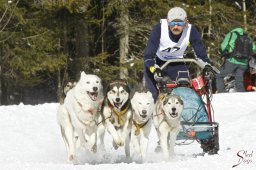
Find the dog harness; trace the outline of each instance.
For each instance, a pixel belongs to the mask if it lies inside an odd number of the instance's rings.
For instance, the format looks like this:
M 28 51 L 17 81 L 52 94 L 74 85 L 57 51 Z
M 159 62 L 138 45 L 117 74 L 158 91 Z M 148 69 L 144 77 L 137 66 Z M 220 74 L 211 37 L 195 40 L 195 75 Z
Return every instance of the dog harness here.
M 135 136 L 141 135 L 140 134 L 140 129 L 143 128 L 148 122 L 150 120 L 147 120 L 147 122 L 143 123 L 140 124 L 135 121 L 133 121 L 133 125 L 134 124 L 136 128 L 135 132 Z
M 111 109 L 111 116 L 113 112 L 114 114 L 117 118 L 118 122 L 118 125 L 119 123 L 121 127 L 124 125 L 125 121 L 125 117 L 124 116 L 126 112 L 127 112 L 129 108 L 129 103 L 123 110 L 119 111 L 115 109 L 112 105 L 110 105 Z M 115 118 L 114 120 L 113 118 L 111 122 L 114 123 Z

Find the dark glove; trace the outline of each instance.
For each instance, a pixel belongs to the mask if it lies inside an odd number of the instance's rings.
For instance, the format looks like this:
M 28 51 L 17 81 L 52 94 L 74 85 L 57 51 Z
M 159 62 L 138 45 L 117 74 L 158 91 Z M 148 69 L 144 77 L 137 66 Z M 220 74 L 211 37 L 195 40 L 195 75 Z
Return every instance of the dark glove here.
M 156 68 L 154 72 L 154 79 L 158 82 L 162 80 L 163 78 L 163 73 L 161 69 L 160 68 Z
M 231 54 L 231 53 L 226 50 L 222 51 L 220 49 L 221 53 L 220 51 L 221 57 L 227 58 L 230 58 Z
M 204 77 L 208 80 L 212 80 L 211 79 L 215 78 L 216 74 L 216 72 L 211 65 L 206 65 L 204 69 L 203 68 L 203 73 Z
M 205 65 L 205 67 L 203 68 L 203 72 L 212 72 L 213 70 L 212 71 L 212 66 L 209 64 Z

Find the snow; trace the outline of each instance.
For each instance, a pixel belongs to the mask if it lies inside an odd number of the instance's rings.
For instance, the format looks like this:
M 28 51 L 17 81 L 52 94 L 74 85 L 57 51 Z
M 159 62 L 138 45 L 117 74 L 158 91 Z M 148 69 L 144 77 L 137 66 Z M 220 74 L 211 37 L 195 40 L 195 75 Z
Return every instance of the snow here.
M 106 151 L 93 154 L 84 149 L 78 149 L 79 166 L 71 164 L 66 161 L 67 156 L 64 144 L 61 137 L 60 130 L 56 120 L 56 115 L 57 103 L 47 103 L 40 105 L 18 105 L 0 106 L 0 170 L 7 170 L 80 170 L 84 169 L 89 170 L 96 170 L 101 169 L 108 170 L 160 170 L 168 170 L 172 169 L 179 170 L 217 170 L 221 169 L 225 170 L 230 169 L 256 169 L 256 137 L 255 133 L 256 129 L 256 92 L 247 92 L 245 93 L 236 93 L 214 94 L 212 102 L 215 114 L 215 121 L 219 123 L 220 150 L 217 155 L 202 155 L 202 151 L 198 143 L 194 142 L 189 145 L 175 146 L 176 157 L 167 161 L 163 161 L 161 153 L 155 153 L 154 151 L 157 141 L 156 133 L 153 127 L 151 132 L 147 159 L 143 164 L 135 160 L 129 160 L 125 159 L 123 147 L 117 150 L 113 150 L 111 137 L 106 132 L 105 144 L 106 142 Z M 241 163 L 233 168 L 231 166 Z

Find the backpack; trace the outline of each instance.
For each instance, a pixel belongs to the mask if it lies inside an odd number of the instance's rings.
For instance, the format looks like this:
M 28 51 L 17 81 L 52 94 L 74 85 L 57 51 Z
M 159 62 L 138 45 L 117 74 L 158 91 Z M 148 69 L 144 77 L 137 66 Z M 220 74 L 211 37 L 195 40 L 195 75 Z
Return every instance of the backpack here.
M 231 33 L 236 33 L 237 37 L 236 41 L 235 39 L 235 44 L 234 49 L 232 53 L 232 56 L 234 56 L 238 58 L 245 59 L 250 58 L 253 54 L 253 49 L 252 51 L 253 46 L 253 42 L 251 38 L 246 34 L 241 35 L 237 32 L 235 31 Z

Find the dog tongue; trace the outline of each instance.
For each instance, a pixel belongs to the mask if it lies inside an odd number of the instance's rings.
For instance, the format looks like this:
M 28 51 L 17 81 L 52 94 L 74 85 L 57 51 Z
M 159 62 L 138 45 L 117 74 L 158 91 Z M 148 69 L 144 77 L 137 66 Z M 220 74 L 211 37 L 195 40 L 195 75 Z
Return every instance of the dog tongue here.
M 117 108 L 119 108 L 121 104 L 122 103 L 114 103 L 114 106 Z
M 92 100 L 96 100 L 97 98 L 98 93 L 94 92 L 92 92 L 90 93 Z

